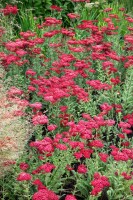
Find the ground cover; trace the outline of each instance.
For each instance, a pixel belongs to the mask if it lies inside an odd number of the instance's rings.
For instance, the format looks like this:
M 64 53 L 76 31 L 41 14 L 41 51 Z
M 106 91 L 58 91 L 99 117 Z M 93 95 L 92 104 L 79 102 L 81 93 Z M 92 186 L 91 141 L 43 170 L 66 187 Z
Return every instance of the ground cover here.
M 133 173 L 132 169 L 133 163 L 133 143 L 132 139 L 133 133 L 133 57 L 132 53 L 133 49 L 133 20 L 132 16 L 126 13 L 124 8 L 118 5 L 106 7 L 99 14 L 97 19 L 90 19 L 86 12 L 90 5 L 84 1 L 75 1 L 78 5 L 75 13 L 66 13 L 70 20 L 70 28 L 62 27 L 63 22 L 60 18 L 59 6 L 53 6 L 54 12 L 43 20 L 40 20 L 30 15 L 30 20 L 33 21 L 31 30 L 21 31 L 19 35 L 14 35 L 14 25 L 8 25 L 9 20 L 13 20 L 14 15 L 17 15 L 19 12 L 16 6 L 6 6 L 2 11 L 1 43 L 2 45 L 0 54 L 1 58 L 1 64 L 5 74 L 2 78 L 3 84 L 7 91 L 8 95 L 17 106 L 20 103 L 25 112 L 20 111 L 15 113 L 23 118 L 28 117 L 33 127 L 32 133 L 26 142 L 27 144 L 20 157 L 8 165 L 12 171 L 2 174 L 4 175 L 0 181 L 1 185 L 1 198 L 5 200 L 8 199 L 12 200 L 16 199 L 21 200 L 87 200 L 132 200 L 133 196 Z M 7 26 L 11 27 L 8 33 Z

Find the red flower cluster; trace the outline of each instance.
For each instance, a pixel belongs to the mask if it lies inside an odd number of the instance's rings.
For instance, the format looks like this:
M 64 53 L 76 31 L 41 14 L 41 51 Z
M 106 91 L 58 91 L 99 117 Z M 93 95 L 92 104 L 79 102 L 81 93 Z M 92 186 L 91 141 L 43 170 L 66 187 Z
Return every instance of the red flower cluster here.
M 32 119 L 32 123 L 35 125 L 43 125 L 48 123 L 48 119 L 46 115 L 41 114 L 37 114 L 33 116 Z
M 87 83 L 86 84 L 90 85 L 93 89 L 99 90 L 103 90 L 101 89 L 105 90 L 109 90 L 113 87 L 111 85 L 104 83 L 103 83 L 99 80 L 89 80 L 85 82 Z
M 37 170 L 36 168 L 32 173 L 33 174 L 37 174 L 41 172 L 42 173 L 50 173 L 54 168 L 55 170 L 55 166 L 53 164 L 49 163 L 46 163 L 42 165 L 38 167 L 37 166 Z
M 34 193 L 33 197 L 32 195 L 32 200 L 59 200 L 59 198 L 53 191 L 46 189 L 40 189 L 38 192 Z
M 109 155 L 105 153 L 99 153 L 99 156 L 101 161 L 106 163 L 108 159 Z
M 32 179 L 30 178 L 32 178 L 30 174 L 25 172 L 22 172 L 18 175 L 17 180 L 20 181 L 28 181 Z
M 6 16 L 11 14 L 16 15 L 18 13 L 18 9 L 17 6 L 7 5 L 6 6 L 3 10 L 2 8 L 2 11 L 4 14 Z
M 91 181 L 91 185 L 93 186 L 93 190 L 91 191 L 91 195 L 96 196 L 100 193 L 98 192 L 100 192 L 106 187 L 110 187 L 110 184 L 108 178 L 105 176 L 101 176 L 97 171 L 94 175 L 94 179 L 95 180 Z
M 67 196 L 66 194 L 65 200 L 77 200 L 75 196 L 70 194 L 68 194 Z
M 27 163 L 22 162 L 21 164 L 20 162 L 20 169 L 25 171 L 26 170 L 30 167 L 29 166 Z
M 40 153 L 52 153 L 54 150 L 53 142 L 51 138 L 47 137 L 46 136 L 43 140 L 32 142 L 30 144 L 31 147 L 35 147 Z
M 104 145 L 102 141 L 100 140 L 93 140 L 93 141 L 89 143 L 89 145 L 90 147 L 103 148 Z
M 75 13 L 68 13 L 67 16 L 71 19 L 75 19 L 80 17 L 80 15 Z
M 56 5 L 52 5 L 51 7 L 50 5 L 51 10 L 54 10 L 60 12 L 62 11 L 62 8 Z
M 119 161 L 123 161 L 127 162 L 128 160 L 132 160 L 133 158 L 133 149 L 126 149 L 126 148 L 121 150 L 121 152 L 117 147 L 113 146 L 115 147 L 111 147 L 112 149 L 111 155 L 113 156 L 114 160 Z
M 78 167 L 77 172 L 81 174 L 83 174 L 87 173 L 87 169 L 85 165 L 84 164 L 80 164 Z

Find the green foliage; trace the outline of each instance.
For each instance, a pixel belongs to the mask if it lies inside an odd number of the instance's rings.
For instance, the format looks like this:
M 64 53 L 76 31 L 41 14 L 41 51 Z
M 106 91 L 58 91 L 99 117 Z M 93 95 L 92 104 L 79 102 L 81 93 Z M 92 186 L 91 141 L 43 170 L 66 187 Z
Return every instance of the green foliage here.
M 125 84 L 123 85 L 122 96 L 122 103 L 124 110 L 125 114 L 132 112 L 132 109 L 131 109 L 133 106 L 133 71 L 132 67 L 128 69 L 125 77 Z

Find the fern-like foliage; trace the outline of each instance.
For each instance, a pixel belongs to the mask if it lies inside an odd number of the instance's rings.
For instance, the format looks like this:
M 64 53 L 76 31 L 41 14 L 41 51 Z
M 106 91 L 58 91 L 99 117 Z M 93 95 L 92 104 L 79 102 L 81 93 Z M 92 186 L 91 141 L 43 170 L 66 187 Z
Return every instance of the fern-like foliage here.
M 130 69 L 129 67 L 126 73 L 125 83 L 123 84 L 122 97 L 122 102 L 124 114 L 130 113 L 133 112 L 133 68 L 131 67 Z

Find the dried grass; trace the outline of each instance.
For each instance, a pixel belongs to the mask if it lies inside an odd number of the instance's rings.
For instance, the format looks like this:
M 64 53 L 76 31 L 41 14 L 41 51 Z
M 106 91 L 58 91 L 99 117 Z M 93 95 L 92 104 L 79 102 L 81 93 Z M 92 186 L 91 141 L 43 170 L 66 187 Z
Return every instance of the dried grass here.
M 31 128 L 30 124 L 28 120 L 24 119 L 23 120 L 21 116 L 16 116 L 15 113 L 17 111 L 21 111 L 23 112 L 25 108 L 12 102 L 8 97 L 5 89 L 3 85 L 2 78 L 4 75 L 4 71 L 0 70 L 0 79 L 1 77 L 0 84 L 0 176 L 4 174 L 5 171 L 10 170 L 12 165 L 20 156 L 24 150 L 26 144 L 29 138 L 30 132 L 31 132 Z

